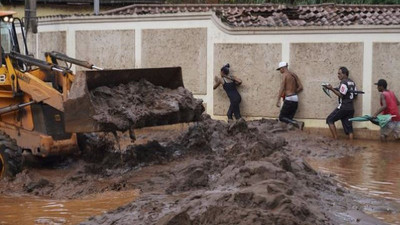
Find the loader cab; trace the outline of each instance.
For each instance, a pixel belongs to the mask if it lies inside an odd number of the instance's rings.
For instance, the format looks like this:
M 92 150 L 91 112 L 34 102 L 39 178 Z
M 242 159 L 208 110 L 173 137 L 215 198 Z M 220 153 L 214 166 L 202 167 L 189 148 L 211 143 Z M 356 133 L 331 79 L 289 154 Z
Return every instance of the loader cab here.
M 19 19 L 12 16 L 16 13 L 12 11 L 0 11 L 0 31 L 1 53 L 1 59 L 2 59 L 1 63 L 4 64 L 4 54 L 11 53 L 12 51 L 20 53 L 20 47 L 18 42 L 18 38 L 15 26 L 16 22 L 19 23 L 22 33 L 23 31 L 23 25 L 20 19 Z M 25 43 L 25 37 L 23 33 L 23 40 Z
M 11 18 L 11 20 L 14 18 L 7 15 L 3 16 L 2 17 L 0 12 L 0 31 L 1 37 L 0 35 L 1 47 L 1 53 L 2 65 L 4 62 L 4 54 L 6 53 L 10 53 L 12 48 L 12 25 L 10 21 Z
M 1 36 L 1 41 L 2 53 L 10 53 L 12 49 L 14 44 L 12 30 L 12 24 L 9 22 L 5 22 L 3 17 L 0 22 Z M 8 18 L 7 16 L 6 18 Z

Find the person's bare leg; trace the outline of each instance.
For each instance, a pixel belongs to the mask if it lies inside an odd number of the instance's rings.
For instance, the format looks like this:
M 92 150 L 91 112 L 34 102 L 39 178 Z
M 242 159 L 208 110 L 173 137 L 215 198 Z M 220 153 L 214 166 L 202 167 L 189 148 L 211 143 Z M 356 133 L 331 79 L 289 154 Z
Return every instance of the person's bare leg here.
M 349 133 L 349 139 L 352 140 L 354 139 L 353 133 Z
M 334 139 L 337 139 L 337 135 L 336 128 L 334 124 L 328 124 L 329 126 L 329 128 Z
M 380 141 L 382 142 L 386 142 L 386 136 L 384 135 L 380 135 Z

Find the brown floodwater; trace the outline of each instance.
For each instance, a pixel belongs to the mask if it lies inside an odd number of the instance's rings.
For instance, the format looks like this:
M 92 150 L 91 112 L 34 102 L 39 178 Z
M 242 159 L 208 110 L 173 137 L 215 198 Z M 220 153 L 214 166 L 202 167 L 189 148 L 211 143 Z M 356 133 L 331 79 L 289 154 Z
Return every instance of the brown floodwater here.
M 307 159 L 312 167 L 321 172 L 336 175 L 336 179 L 349 188 L 355 189 L 363 193 L 379 198 L 385 198 L 400 203 L 400 142 L 389 142 L 383 143 L 378 141 L 360 140 L 356 140 L 351 144 L 364 147 L 364 149 L 354 155 L 341 158 L 329 159 Z M 386 222 L 394 224 L 400 224 L 400 214 L 391 212 L 376 212 L 372 210 L 368 213 Z
M 110 210 L 117 208 L 133 201 L 140 193 L 136 190 L 131 191 L 107 192 L 86 196 L 79 199 L 63 200 L 48 199 L 41 197 L 6 195 L 0 195 L 0 224 L 21 224 L 25 225 L 38 224 L 75 224 L 87 220 L 89 217 L 102 214 Z M 134 143 L 139 144 L 144 144 L 149 141 L 161 137 L 165 136 L 165 132 L 169 132 L 170 136 L 178 135 L 188 128 L 189 124 L 176 124 L 153 127 L 148 127 L 135 130 L 138 140 Z M 43 177 L 59 177 L 60 179 L 77 169 L 73 166 L 66 170 L 48 169 L 42 169 L 35 171 Z M 130 139 L 128 137 L 122 139 L 120 144 L 130 144 Z
M 0 196 L 0 224 L 22 224 L 26 225 L 35 224 L 76 224 L 86 220 L 91 216 L 102 214 L 110 210 L 115 209 L 132 201 L 137 197 L 139 192 L 135 190 L 130 191 L 110 192 L 106 192 L 94 195 L 85 196 L 84 198 L 71 200 L 56 200 L 27 196 L 10 196 L 5 195 Z

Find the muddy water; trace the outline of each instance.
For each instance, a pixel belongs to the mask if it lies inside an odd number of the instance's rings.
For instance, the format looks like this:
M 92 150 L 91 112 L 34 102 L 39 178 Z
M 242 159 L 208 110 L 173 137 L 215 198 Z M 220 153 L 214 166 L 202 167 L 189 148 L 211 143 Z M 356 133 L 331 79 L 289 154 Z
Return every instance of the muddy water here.
M 348 187 L 378 198 L 385 198 L 400 202 L 400 142 L 391 142 L 383 143 L 376 141 L 357 140 L 352 143 L 355 145 L 364 147 L 364 149 L 354 155 L 336 159 L 308 159 L 309 163 L 317 170 L 326 173 L 336 175 L 336 178 Z M 387 222 L 394 224 L 400 224 L 400 214 L 389 212 L 376 211 L 372 210 L 369 213 Z
M 118 192 L 107 192 L 100 194 L 87 196 L 81 199 L 67 200 L 57 200 L 40 197 L 23 196 L 7 195 L 0 194 L 0 224 L 22 224 L 26 225 L 35 224 L 76 224 L 83 221 L 92 216 L 102 214 L 106 211 L 114 209 L 133 201 L 138 195 L 138 191 L 122 191 Z M 154 127 L 148 127 L 134 131 L 138 138 L 135 144 L 144 144 L 149 141 L 156 139 L 160 140 L 168 131 L 168 139 L 188 129 L 188 124 L 177 124 Z M 48 169 L 41 168 L 39 169 L 32 169 L 30 174 L 34 174 L 46 179 L 55 184 L 64 182 L 66 178 L 72 176 L 82 169 L 80 163 L 73 163 L 66 168 L 62 166 L 60 168 Z M 111 181 L 99 180 L 92 185 L 107 188 Z M 131 144 L 129 137 L 121 140 L 126 142 L 126 144 Z M 64 196 L 56 190 L 52 193 L 58 196 Z M 153 168 L 149 176 L 153 176 L 157 170 Z M 143 168 L 141 175 L 145 176 L 147 170 Z M 134 179 L 141 180 L 140 175 Z
M 138 195 L 138 191 L 124 191 L 120 192 L 107 192 L 95 195 L 87 196 L 81 199 L 69 200 L 53 200 L 40 198 L 21 196 L 0 196 L 0 224 L 22 224 L 26 225 L 35 224 L 76 224 L 85 220 L 91 216 L 97 215 L 126 204 L 135 199 Z

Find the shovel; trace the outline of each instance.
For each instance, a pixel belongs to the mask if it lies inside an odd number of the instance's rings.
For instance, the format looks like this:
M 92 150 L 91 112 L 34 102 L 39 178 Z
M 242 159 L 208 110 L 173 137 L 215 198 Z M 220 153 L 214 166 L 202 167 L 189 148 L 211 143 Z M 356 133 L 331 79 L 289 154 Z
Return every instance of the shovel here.
M 330 90 L 325 87 L 330 84 L 328 83 L 324 82 L 321 84 L 322 88 L 322 89 L 327 96 L 331 98 L 332 98 L 330 94 Z M 365 92 L 356 90 L 349 90 L 350 93 L 357 94 L 365 94 Z M 339 90 L 338 88 L 334 88 L 335 90 Z
M 350 118 L 349 121 L 361 122 L 365 121 L 369 121 L 376 125 L 380 126 L 382 128 L 386 126 L 391 120 L 392 117 L 395 117 L 395 115 L 392 115 L 387 114 L 383 115 L 379 115 L 375 118 L 369 115 L 366 115 L 358 117 Z

